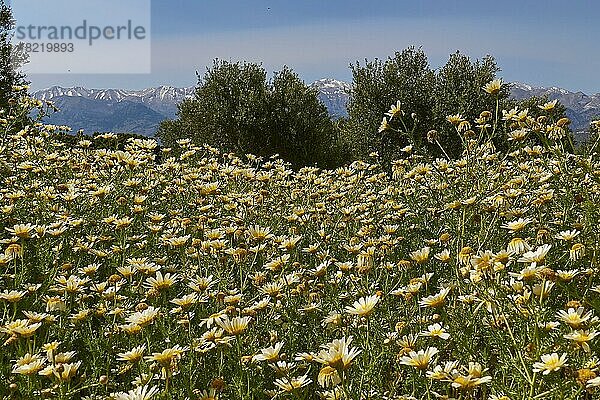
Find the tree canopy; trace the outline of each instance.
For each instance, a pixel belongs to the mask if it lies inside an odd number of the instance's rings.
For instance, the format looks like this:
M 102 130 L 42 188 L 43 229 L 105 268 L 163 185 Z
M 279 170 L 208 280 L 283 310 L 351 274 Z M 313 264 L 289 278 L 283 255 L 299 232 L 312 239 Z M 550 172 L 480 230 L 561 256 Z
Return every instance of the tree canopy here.
M 429 145 L 425 139 L 429 130 L 436 129 L 443 144 L 449 154 L 456 156 L 462 151 L 462 143 L 456 132 L 446 120 L 447 115 L 459 113 L 466 119 L 472 120 L 476 118 L 481 110 L 494 110 L 497 99 L 502 105 L 508 97 L 508 87 L 503 87 L 496 97 L 490 97 L 483 89 L 485 84 L 495 79 L 499 70 L 493 57 L 487 56 L 481 60 L 474 61 L 459 52 L 452 54 L 446 64 L 436 71 L 430 65 L 426 55 L 421 48 L 409 47 L 384 61 L 377 59 L 351 65 L 353 77 L 352 92 L 348 108 L 349 118 L 345 127 L 344 137 L 346 141 L 351 142 L 355 157 L 365 157 L 369 152 L 377 151 L 388 161 L 397 156 L 401 148 L 411 142 L 424 146 L 430 146 L 428 150 L 432 152 L 440 151 L 435 147 Z M 404 129 L 410 132 L 409 136 L 394 136 L 387 132 L 378 132 L 382 117 L 397 101 L 407 125 Z
M 23 61 L 23 55 L 18 53 L 19 48 L 11 43 L 12 31 L 15 25 L 15 21 L 10 8 L 3 0 L 0 0 L 0 110 L 6 110 L 10 101 L 14 96 L 13 86 L 22 85 L 26 84 L 25 75 L 18 71 L 18 68 Z
M 242 153 L 251 153 L 261 156 L 279 155 L 294 166 L 300 166 L 316 164 L 326 166 L 331 165 L 333 158 L 329 149 L 335 142 L 335 130 L 325 107 L 318 99 L 316 90 L 310 88 L 290 69 L 285 67 L 269 81 L 265 69 L 259 64 L 221 61 L 216 60 L 203 77 L 199 76 L 195 96 L 182 102 L 179 107 L 177 119 L 164 122 L 160 127 L 157 135 L 166 146 L 172 146 L 179 138 L 188 138 L 198 143 L 213 145 L 227 151 Z

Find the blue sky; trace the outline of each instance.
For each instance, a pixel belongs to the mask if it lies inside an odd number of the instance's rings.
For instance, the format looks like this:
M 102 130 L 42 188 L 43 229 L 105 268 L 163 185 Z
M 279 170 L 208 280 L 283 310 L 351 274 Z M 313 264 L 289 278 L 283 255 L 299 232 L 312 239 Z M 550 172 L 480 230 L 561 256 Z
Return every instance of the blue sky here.
M 358 60 L 384 58 L 411 45 L 422 46 L 434 68 L 443 65 L 450 53 L 459 50 L 476 59 L 489 54 L 495 56 L 502 70 L 500 74 L 507 82 L 516 80 L 536 85 L 555 86 L 592 93 L 600 92 L 598 72 L 600 53 L 597 39 L 600 35 L 600 25 L 597 21 L 600 10 L 600 3 L 592 0 L 586 1 L 483 1 L 419 0 L 415 1 L 303 0 L 290 1 L 280 0 L 228 1 L 200 0 L 152 0 L 152 74 L 60 75 L 33 75 L 29 77 L 35 89 L 57 84 L 65 86 L 112 87 L 136 89 L 163 84 L 187 86 L 196 84 L 196 70 L 202 74 L 215 58 L 261 62 L 269 71 L 278 70 L 285 64 L 293 68 L 307 82 L 324 77 L 351 80 L 349 64 Z

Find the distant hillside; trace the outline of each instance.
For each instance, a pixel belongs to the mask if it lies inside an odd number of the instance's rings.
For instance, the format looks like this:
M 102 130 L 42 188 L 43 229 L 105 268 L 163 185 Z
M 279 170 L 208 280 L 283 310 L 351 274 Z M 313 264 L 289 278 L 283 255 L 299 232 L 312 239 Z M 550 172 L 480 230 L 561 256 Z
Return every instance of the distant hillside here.
M 54 103 L 61 111 L 57 112 L 46 118 L 45 122 L 57 125 L 68 125 L 75 131 L 83 129 L 85 133 L 104 132 L 136 133 L 146 136 L 153 136 L 161 121 L 165 120 L 165 115 L 161 114 L 145 105 L 127 100 L 116 101 L 97 99 L 88 99 L 83 97 L 59 96 L 52 99 Z
M 144 104 L 151 109 L 170 118 L 175 117 L 177 110 L 177 104 L 187 97 L 193 97 L 195 87 L 182 88 L 178 88 L 170 86 L 162 86 L 135 91 L 134 90 L 112 89 L 91 89 L 80 87 L 65 88 L 57 86 L 54 86 L 47 89 L 41 90 L 34 93 L 34 97 L 43 100 L 53 100 L 58 97 L 79 97 L 91 100 L 101 100 L 115 103 L 125 101 Z
M 181 88 L 162 86 L 136 91 L 117 89 L 89 89 L 81 87 L 65 88 L 55 86 L 34 93 L 35 98 L 53 100 L 61 110 L 48 119 L 48 123 L 72 126 L 74 130 L 82 129 L 90 134 L 96 131 L 131 132 L 152 136 L 162 120 L 175 118 L 177 110 L 177 105 L 186 98 L 193 97 L 194 87 Z M 588 131 L 590 120 L 600 116 L 600 94 L 590 95 L 580 92 L 574 92 L 554 87 L 549 88 L 537 87 L 517 82 L 512 85 L 511 96 L 517 99 L 546 95 L 552 100 L 557 99 L 567 108 L 567 114 L 572 121 L 571 127 L 580 137 Z M 319 98 L 324 104 L 333 118 L 347 117 L 347 105 L 352 84 L 334 79 L 320 79 L 310 85 L 317 89 Z
M 567 115 L 572 120 L 571 129 L 575 132 L 588 132 L 590 123 L 595 118 L 600 117 L 600 93 L 592 95 L 588 95 L 582 92 L 572 92 L 561 88 L 553 87 L 548 88 L 531 86 L 523 83 L 515 82 L 512 87 L 511 94 L 515 99 L 522 99 L 534 96 L 542 96 L 547 95 L 550 100 L 558 99 L 559 102 L 565 106 Z
M 82 87 L 65 88 L 54 86 L 47 89 L 41 90 L 33 94 L 37 99 L 53 101 L 60 111 L 47 118 L 46 123 L 71 126 L 74 131 L 82 129 L 89 134 L 96 132 L 109 132 L 122 133 L 131 132 L 149 136 L 154 136 L 161 121 L 176 117 L 177 105 L 186 98 L 193 96 L 194 88 L 178 88 L 167 86 L 162 86 L 136 91 L 116 89 L 89 89 Z
M 330 115 L 334 118 L 347 117 L 347 104 L 349 99 L 351 88 L 351 84 L 349 83 L 333 79 L 320 79 L 311 84 L 311 87 L 316 88 L 319 93 L 319 98 L 327 108 Z

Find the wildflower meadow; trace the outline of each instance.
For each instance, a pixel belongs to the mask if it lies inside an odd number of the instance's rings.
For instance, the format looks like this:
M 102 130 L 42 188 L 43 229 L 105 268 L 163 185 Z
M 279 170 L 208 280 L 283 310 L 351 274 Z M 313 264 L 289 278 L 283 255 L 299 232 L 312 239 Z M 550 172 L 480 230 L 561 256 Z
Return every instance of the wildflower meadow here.
M 466 145 L 461 158 L 449 159 L 433 130 L 423 139 L 440 146 L 440 158 L 421 153 L 418 139 L 402 150 L 404 156 L 386 166 L 377 155 L 331 171 L 308 166 L 295 171 L 281 159 L 229 154 L 182 139 L 174 148 L 163 148 L 153 139 L 131 139 L 120 149 L 116 135 L 106 134 L 67 145 L 58 135 L 68 129 L 36 122 L 16 128 L 18 118 L 46 105 L 22 93 L 17 103 L 0 120 L 0 397 L 4 399 L 194 399 L 198 400 L 233 399 L 490 399 L 593 399 L 600 395 L 599 323 L 600 159 L 593 142 L 577 153 L 567 134 L 568 120 L 553 117 L 554 102 L 538 105 L 545 115 L 533 119 L 526 110 L 483 110 L 478 120 L 467 121 L 458 114 L 447 117 Z M 410 119 L 396 103 L 384 118 L 380 132 L 410 137 Z M 493 97 L 503 83 L 494 81 L 484 88 Z M 501 152 L 495 144 L 499 138 L 509 145 Z

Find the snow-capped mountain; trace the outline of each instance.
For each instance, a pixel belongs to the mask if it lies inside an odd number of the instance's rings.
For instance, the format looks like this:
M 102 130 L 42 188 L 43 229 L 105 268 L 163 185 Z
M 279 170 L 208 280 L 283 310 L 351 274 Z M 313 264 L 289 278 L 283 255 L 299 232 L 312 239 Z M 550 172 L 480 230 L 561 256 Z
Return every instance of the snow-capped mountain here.
M 140 90 L 104 89 L 90 89 L 82 87 L 65 88 L 54 86 L 53 87 L 35 92 L 34 97 L 55 102 L 61 110 L 50 118 L 47 122 L 62 125 L 70 125 L 74 130 L 83 129 L 89 134 L 96 131 L 133 132 L 151 136 L 155 133 L 160 121 L 176 117 L 177 106 L 181 101 L 194 95 L 194 87 L 179 88 L 170 86 L 162 86 Z M 572 92 L 562 88 L 554 87 L 547 88 L 532 86 L 524 83 L 516 82 L 512 83 L 511 96 L 517 99 L 547 95 L 550 100 L 558 99 L 567 109 L 567 115 L 572 121 L 571 128 L 576 132 L 587 132 L 591 120 L 600 117 L 600 94 L 590 95 L 580 92 Z M 320 99 L 325 105 L 334 119 L 347 116 L 346 108 L 350 95 L 351 87 L 350 83 L 333 79 L 320 79 L 309 85 L 317 90 Z
M 576 92 L 572 92 L 562 88 L 556 87 L 537 87 L 518 82 L 512 83 L 511 94 L 513 98 L 520 99 L 525 99 L 534 96 L 547 96 L 551 100 L 557 99 L 560 103 L 566 107 L 566 114 L 571 120 L 571 129 L 576 132 L 587 132 L 589 129 L 589 125 L 592 120 L 600 117 L 600 93 L 592 95 L 588 95 L 580 91 Z
M 65 88 L 56 86 L 33 93 L 34 98 L 53 101 L 60 111 L 46 118 L 46 123 L 71 126 L 74 131 L 82 129 L 87 133 L 99 132 L 136 133 L 152 137 L 156 132 L 162 120 L 175 118 L 178 104 L 185 99 L 193 96 L 194 87 L 180 88 L 169 86 L 162 86 L 140 90 L 106 89 L 90 89 L 83 87 L 77 87 Z
M 319 98 L 327 108 L 331 116 L 335 118 L 343 117 L 347 116 L 347 104 L 349 99 L 351 88 L 351 84 L 346 82 L 333 79 L 321 79 L 314 82 L 310 85 L 313 88 L 317 89 Z
M 74 87 L 66 88 L 58 86 L 54 86 L 35 92 L 33 96 L 41 100 L 52 100 L 61 111 L 47 118 L 46 122 L 59 125 L 67 125 L 72 127 L 74 131 L 82 129 L 87 133 L 108 131 L 115 132 L 134 132 L 149 136 L 153 135 L 162 120 L 175 118 L 178 104 L 185 99 L 193 97 L 195 88 L 191 87 L 180 88 L 169 86 L 162 86 L 140 90 L 106 89 L 91 89 L 83 87 Z M 322 79 L 315 82 L 310 86 L 317 89 L 319 97 L 334 118 L 347 116 L 346 105 L 349 97 L 350 85 L 345 82 L 332 79 Z
M 99 100 L 111 102 L 119 102 L 126 101 L 143 104 L 147 106 L 151 109 L 170 118 L 175 116 L 177 109 L 177 105 L 186 98 L 192 97 L 195 89 L 194 87 L 179 88 L 170 86 L 162 86 L 140 90 L 106 89 L 90 89 L 82 87 L 76 87 L 66 88 L 54 86 L 47 89 L 41 90 L 34 93 L 34 97 L 43 100 L 54 100 L 60 97 L 79 97 L 91 100 Z

